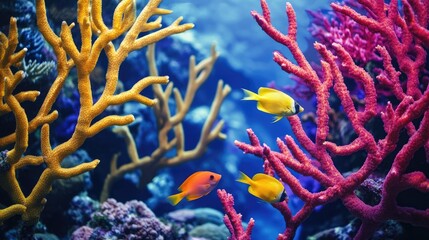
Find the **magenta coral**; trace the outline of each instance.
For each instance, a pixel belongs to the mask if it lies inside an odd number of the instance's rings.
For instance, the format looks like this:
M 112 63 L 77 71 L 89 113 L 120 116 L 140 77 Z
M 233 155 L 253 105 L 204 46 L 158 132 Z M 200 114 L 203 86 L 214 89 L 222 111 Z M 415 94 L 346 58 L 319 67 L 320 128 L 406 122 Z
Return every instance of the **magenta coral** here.
M 226 226 L 229 230 L 232 236 L 227 239 L 230 240 L 251 240 L 251 234 L 254 224 L 254 220 L 251 218 L 248 223 L 246 231 L 245 232 L 243 228 L 241 219 L 242 215 L 237 213 L 233 207 L 234 203 L 234 199 L 232 195 L 223 190 L 217 189 L 217 193 L 220 200 L 223 205 L 225 213 L 226 213 L 224 217 L 224 222 Z
M 317 206 L 340 199 L 349 212 L 361 220 L 361 225 L 354 239 L 369 239 L 383 222 L 391 219 L 417 226 L 429 228 L 429 209 L 427 203 L 424 209 L 413 206 L 404 206 L 397 203 L 398 195 L 411 188 L 421 193 L 426 195 L 429 191 L 429 180 L 423 170 L 428 167 L 423 157 L 416 156 L 416 151 L 424 151 L 429 157 L 429 93 L 427 82 L 423 81 L 424 69 L 427 64 L 427 51 L 429 44 L 429 14 L 427 10 L 429 1 L 403 0 L 403 12 L 398 7 L 398 2 L 394 0 L 387 4 L 382 0 L 359 0 L 368 15 L 364 15 L 350 7 L 331 3 L 333 10 L 348 17 L 386 40 L 386 46 L 377 46 L 376 50 L 381 56 L 384 69 L 376 78 L 392 93 L 392 101 L 382 107 L 382 112 L 378 111 L 376 88 L 373 77 L 355 62 L 347 48 L 339 43 L 333 43 L 329 51 L 325 45 L 316 42 L 314 46 L 321 56 L 322 73 L 319 77 L 300 49 L 296 40 L 297 26 L 295 12 L 288 2 L 286 8 L 289 23 L 288 34 L 283 34 L 271 24 L 270 13 L 266 0 L 261 0 L 262 14 L 253 11 L 252 15 L 266 34 L 289 49 L 294 61 L 288 59 L 279 52 L 274 52 L 274 60 L 284 71 L 300 78 L 315 94 L 317 102 L 316 121 L 317 129 L 314 141 L 309 138 L 303 127 L 299 116 L 288 117 L 295 139 L 287 135 L 284 140 L 277 138 L 278 152 L 261 143 L 251 128 L 248 132 L 250 144 L 236 141 L 236 145 L 246 153 L 250 153 L 263 159 L 265 172 L 272 175 L 276 173 L 305 204 L 297 213 L 292 213 L 286 201 L 272 205 L 285 217 L 286 230 L 277 239 L 292 239 L 298 226 L 310 215 Z M 355 139 L 342 146 L 328 140 L 330 104 L 328 100 L 332 92 L 336 95 L 356 135 Z M 356 195 L 355 190 L 382 164 L 387 165 L 392 162 L 382 185 L 380 201 L 375 205 L 367 204 Z M 364 157 L 363 164 L 351 174 L 345 176 L 335 167 L 335 156 L 347 156 L 351 159 Z M 344 79 L 342 70 L 357 83 L 361 84 L 364 94 L 364 107 L 357 109 Z M 304 176 L 310 176 L 325 188 L 313 193 L 304 188 L 292 171 Z M 374 136 L 374 129 L 369 129 L 367 124 L 379 118 L 385 131 L 381 138 Z M 418 163 L 420 168 L 410 168 L 411 163 Z
M 323 44 L 329 47 L 333 43 L 337 43 L 344 47 L 344 48 L 359 65 L 363 67 L 367 63 L 370 61 L 380 61 L 381 59 L 379 55 L 374 50 L 377 45 L 383 45 L 384 40 L 379 33 L 372 31 L 365 26 L 357 23 L 351 17 L 342 14 L 336 11 L 332 11 L 327 14 L 325 14 L 320 11 L 307 11 L 313 18 L 311 27 L 309 29 L 311 34 L 315 37 Z M 354 10 L 363 11 L 362 7 L 358 4 L 355 4 Z M 344 1 L 348 4 L 355 1 Z

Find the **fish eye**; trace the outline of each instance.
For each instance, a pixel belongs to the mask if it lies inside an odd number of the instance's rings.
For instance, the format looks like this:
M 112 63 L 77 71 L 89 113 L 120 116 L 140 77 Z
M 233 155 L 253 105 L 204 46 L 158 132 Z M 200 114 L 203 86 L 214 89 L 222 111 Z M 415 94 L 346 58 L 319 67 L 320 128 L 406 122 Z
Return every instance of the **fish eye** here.
M 212 175 L 210 175 L 210 180 L 213 180 L 214 178 L 214 176 Z

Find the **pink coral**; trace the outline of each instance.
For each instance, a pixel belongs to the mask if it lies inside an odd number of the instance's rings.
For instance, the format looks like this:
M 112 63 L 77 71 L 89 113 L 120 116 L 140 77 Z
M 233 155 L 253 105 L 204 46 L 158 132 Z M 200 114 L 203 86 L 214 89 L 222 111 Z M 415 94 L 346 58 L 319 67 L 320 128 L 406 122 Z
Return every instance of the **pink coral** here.
M 229 230 L 232 236 L 227 239 L 230 240 L 251 240 L 251 234 L 254 224 L 254 220 L 251 218 L 248 223 L 246 231 L 243 228 L 241 219 L 242 215 L 237 213 L 233 207 L 234 203 L 234 199 L 232 195 L 228 193 L 224 190 L 218 189 L 217 193 L 220 200 L 223 205 L 225 213 L 226 213 L 224 217 L 224 222 L 226 226 Z
M 374 50 L 377 45 L 384 45 L 384 38 L 379 33 L 371 31 L 364 25 L 359 24 L 350 17 L 335 11 L 329 11 L 327 14 L 320 11 L 307 11 L 313 18 L 311 27 L 309 29 L 311 34 L 315 37 L 323 44 L 329 47 L 333 43 L 337 43 L 341 45 L 360 66 L 364 66 L 371 61 L 380 61 L 381 57 Z M 354 4 L 354 9 L 363 12 L 364 10 L 360 4 Z M 353 1 L 345 1 L 347 4 Z
M 71 239 L 74 240 L 90 239 L 91 236 L 94 230 L 94 229 L 90 228 L 92 227 L 87 226 L 83 226 L 79 228 L 72 233 Z
M 403 14 L 400 14 L 397 1 L 393 0 L 387 5 L 381 0 L 359 0 L 369 14 L 365 15 L 347 6 L 331 4 L 334 10 L 362 25 L 385 39 L 387 45 L 375 47 L 382 59 L 384 72 L 376 77 L 391 93 L 395 100 L 378 110 L 376 86 L 371 76 L 360 66 L 354 60 L 345 47 L 338 43 L 332 44 L 332 51 L 319 42 L 313 45 L 321 56 L 322 76 L 318 75 L 301 51 L 296 40 L 297 26 L 295 13 L 291 5 L 287 3 L 286 10 L 289 22 L 288 34 L 283 34 L 272 25 L 268 6 L 265 0 L 261 0 L 262 14 L 251 12 L 254 18 L 268 36 L 287 47 L 291 52 L 295 62 L 288 59 L 278 52 L 274 52 L 274 60 L 285 72 L 293 74 L 298 77 L 315 93 L 317 102 L 316 121 L 317 128 L 314 140 L 310 139 L 304 129 L 298 116 L 288 117 L 295 139 L 288 135 L 283 139 L 277 138 L 278 152 L 260 143 L 254 132 L 248 128 L 249 144 L 238 141 L 235 144 L 246 153 L 250 153 L 263 159 L 265 172 L 272 175 L 277 174 L 305 204 L 297 213 L 292 213 L 286 201 L 272 205 L 285 217 L 286 229 L 277 239 L 292 239 L 298 226 L 311 214 L 316 207 L 339 199 L 348 210 L 362 222 L 354 239 L 369 239 L 383 222 L 391 219 L 417 226 L 429 228 L 429 209 L 427 204 L 423 209 L 412 205 L 404 206 L 397 203 L 398 194 L 413 188 L 425 196 L 429 193 L 429 180 L 424 171 L 429 167 L 422 156 L 416 156 L 417 152 L 423 150 L 429 157 L 429 89 L 422 77 L 427 61 L 427 50 L 429 46 L 429 13 L 426 11 L 429 1 L 403 0 Z M 343 110 L 357 137 L 341 146 L 329 140 L 329 111 L 331 107 L 328 100 L 333 91 L 338 98 Z M 391 160 L 391 165 L 386 174 L 381 190 L 381 199 L 376 205 L 368 204 L 359 198 L 354 191 L 382 164 L 386 165 Z M 352 173 L 346 176 L 337 168 L 334 161 L 337 156 L 346 156 L 350 159 L 359 157 L 363 163 Z M 364 106 L 357 108 L 346 84 L 340 67 L 347 72 L 347 76 L 362 86 Z M 313 193 L 304 188 L 292 171 L 298 174 L 311 177 L 320 183 L 325 188 Z M 383 135 L 376 137 L 373 132 L 367 125 L 375 119 L 379 119 L 384 131 Z M 409 168 L 413 164 L 421 167 Z

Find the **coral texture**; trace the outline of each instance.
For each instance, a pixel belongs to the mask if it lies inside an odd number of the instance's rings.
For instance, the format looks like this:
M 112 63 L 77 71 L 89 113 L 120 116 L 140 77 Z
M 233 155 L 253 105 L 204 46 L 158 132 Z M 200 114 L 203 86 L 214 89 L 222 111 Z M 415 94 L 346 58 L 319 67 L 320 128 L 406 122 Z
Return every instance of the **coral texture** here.
M 429 46 L 428 15 L 426 11 L 429 1 L 402 1 L 403 7 L 398 7 L 398 2 L 394 0 L 387 4 L 382 0 L 376 1 L 358 0 L 367 14 L 355 11 L 350 7 L 331 3 L 332 8 L 339 14 L 346 16 L 384 39 L 385 45 L 377 45 L 376 50 L 383 63 L 383 69 L 375 78 L 391 92 L 390 101 L 379 110 L 377 106 L 377 98 L 375 81 L 367 71 L 357 64 L 345 47 L 338 43 L 332 43 L 331 51 L 323 44 L 315 42 L 314 46 L 321 57 L 321 75 L 317 74 L 299 47 L 296 40 L 297 29 L 296 16 L 291 4 L 287 3 L 286 12 L 289 22 L 288 33 L 284 34 L 277 30 L 271 23 L 269 8 L 265 0 L 261 0 L 262 14 L 252 11 L 252 15 L 266 34 L 289 49 L 294 61 L 288 59 L 279 52 L 274 52 L 274 61 L 286 72 L 299 77 L 316 96 L 317 106 L 315 120 L 317 127 L 314 140 L 309 138 L 298 116 L 288 117 L 295 139 L 288 135 L 283 139 L 277 138 L 278 151 L 273 150 L 268 146 L 261 143 L 256 135 L 251 129 L 247 129 L 250 144 L 236 141 L 236 145 L 246 153 L 256 155 L 264 160 L 264 170 L 267 174 L 276 175 L 305 203 L 296 213 L 291 212 L 287 201 L 272 204 L 284 217 L 286 228 L 283 233 L 279 234 L 278 239 L 293 239 L 298 227 L 313 212 L 316 207 L 339 199 L 351 214 L 360 219 L 361 223 L 354 237 L 356 239 L 369 239 L 382 224 L 389 220 L 394 220 L 417 226 L 429 228 L 429 214 L 427 206 L 422 208 L 412 204 L 408 205 L 398 204 L 398 196 L 411 190 L 418 196 L 426 196 L 429 191 L 429 180 L 427 176 L 429 149 L 429 93 L 427 81 L 422 77 L 427 66 L 427 50 Z M 328 140 L 330 111 L 329 96 L 335 94 L 354 131 L 356 137 L 342 146 Z M 385 176 L 381 186 L 381 197 L 376 204 L 369 204 L 358 197 L 355 191 L 370 175 L 379 171 L 382 166 L 390 166 L 384 172 Z M 363 93 L 360 100 L 364 102 L 363 107 L 356 107 L 344 79 L 344 70 L 350 79 L 362 85 Z M 361 164 L 351 174 L 345 175 L 336 167 L 336 159 L 340 156 L 344 159 L 360 159 Z M 325 188 L 315 192 L 307 191 L 294 173 L 311 177 Z M 374 129 L 368 129 L 369 123 L 378 119 L 380 124 Z M 385 132 L 381 136 L 375 137 L 374 130 Z M 230 207 L 232 203 L 222 202 Z
M 144 239 L 151 240 L 172 239 L 171 227 L 164 224 L 157 219 L 155 215 L 143 202 L 134 200 L 124 203 L 120 203 L 113 199 L 107 199 L 101 206 L 99 210 L 92 214 L 89 226 L 84 226 L 76 230 L 73 234 L 72 239 Z
M 219 198 L 223 206 L 225 213 L 224 222 L 229 231 L 230 231 L 231 235 L 227 240 L 250 240 L 252 231 L 255 221 L 251 218 L 248 223 L 246 230 L 243 229 L 242 220 L 241 222 L 242 215 L 236 212 L 234 208 L 234 197 L 223 189 L 219 189 L 217 192 Z
M 15 132 L 0 136 L 0 147 L 6 158 L 1 160 L 3 167 L 0 176 L 0 186 L 9 196 L 11 204 L 0 211 L 0 223 L 14 215 L 21 215 L 23 221 L 30 225 L 37 222 L 46 202 L 46 196 L 51 190 L 54 180 L 69 178 L 94 169 L 98 165 L 99 159 L 65 168 L 60 165 L 63 159 L 79 149 L 87 139 L 112 126 L 129 124 L 135 120 L 133 115 L 120 116 L 112 114 L 99 117 L 109 106 L 120 105 L 130 101 L 135 101 L 152 107 L 156 101 L 140 94 L 144 89 L 153 84 L 164 84 L 168 82 L 168 76 L 155 76 L 143 78 L 135 83 L 130 89 L 116 94 L 120 67 L 129 54 L 173 34 L 180 33 L 192 28 L 194 24 L 181 24 L 181 16 L 165 28 L 161 24 L 161 15 L 170 14 L 170 10 L 159 8 L 160 0 L 149 0 L 140 13 L 136 14 L 135 2 L 131 0 L 120 1 L 115 9 L 111 26 L 106 25 L 102 16 L 102 0 L 80 0 L 77 5 L 77 29 L 73 29 L 76 24 L 63 22 L 59 34 L 56 34 L 49 24 L 44 0 L 35 0 L 37 26 L 44 39 L 51 45 L 56 57 L 57 74 L 37 114 L 33 119 L 29 119 L 21 103 L 25 101 L 35 101 L 41 92 L 33 91 L 14 92 L 15 88 L 24 78 L 25 74 L 22 70 L 14 72 L 14 66 L 21 63 L 28 50 L 25 48 L 15 53 L 18 43 L 17 19 L 11 18 L 8 36 L 0 33 L 0 117 L 9 115 L 14 117 L 16 124 Z M 50 124 L 58 117 L 58 111 L 51 109 L 72 69 L 76 71 L 80 106 L 76 126 L 70 137 L 60 144 L 51 144 Z M 43 164 L 47 165 L 29 194 L 25 195 L 16 177 L 16 171 L 26 166 Z M 96 68 L 100 55 L 105 55 L 108 61 L 103 91 L 98 99 L 93 100 L 91 74 Z M 25 155 L 29 142 L 29 134 L 40 128 L 41 154 L 37 156 L 33 155 Z M 79 44 L 72 38 L 79 33 Z

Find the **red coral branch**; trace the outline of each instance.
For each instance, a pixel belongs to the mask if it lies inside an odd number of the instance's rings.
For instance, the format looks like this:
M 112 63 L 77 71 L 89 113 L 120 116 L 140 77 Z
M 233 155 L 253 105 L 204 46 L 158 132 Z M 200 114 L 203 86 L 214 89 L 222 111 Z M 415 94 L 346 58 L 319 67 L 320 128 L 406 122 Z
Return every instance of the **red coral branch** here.
M 232 195 L 228 193 L 224 190 L 218 189 L 217 192 L 219 198 L 223 206 L 225 213 L 226 213 L 224 217 L 224 222 L 226 226 L 229 230 L 232 236 L 227 239 L 232 240 L 251 240 L 251 234 L 254 224 L 253 217 L 249 221 L 245 232 L 243 228 L 241 219 L 242 215 L 237 213 L 234 208 L 234 199 Z
M 283 34 L 271 24 L 270 13 L 266 0 L 261 0 L 262 14 L 252 11 L 252 15 L 266 34 L 289 49 L 294 61 L 288 59 L 278 51 L 274 52 L 274 60 L 285 72 L 293 74 L 301 79 L 301 84 L 305 84 L 316 95 L 317 107 L 315 120 L 317 128 L 314 142 L 306 133 L 299 117 L 295 116 L 287 117 L 297 142 L 289 135 L 283 141 L 277 138 L 278 152 L 261 143 L 251 128 L 247 130 L 251 144 L 235 141 L 237 147 L 264 160 L 264 171 L 268 174 L 277 174 L 305 204 L 296 214 L 292 213 L 286 201 L 272 205 L 283 215 L 286 225 L 285 230 L 277 239 L 292 239 L 298 226 L 310 215 L 317 206 L 340 199 L 349 212 L 361 220 L 361 225 L 354 239 L 369 239 L 383 222 L 391 219 L 429 228 L 429 208 L 419 209 L 413 206 L 397 206 L 397 196 L 407 189 L 414 189 L 423 193 L 429 193 L 429 179 L 422 170 L 408 170 L 413 161 L 428 164 L 414 155 L 423 148 L 429 157 L 429 91 L 424 79 L 429 33 L 427 26 L 429 25 L 428 0 L 404 0 L 403 14 L 396 0 L 392 0 L 388 5 L 382 0 L 358 0 L 367 12 L 367 16 L 349 7 L 336 4 L 330 4 L 338 14 L 342 14 L 380 35 L 387 43 L 376 48 L 383 62 L 384 69 L 375 77 L 390 93 L 392 102 L 381 104 L 377 102 L 377 87 L 372 76 L 356 63 L 346 48 L 337 43 L 332 44 L 332 51 L 328 50 L 325 45 L 318 43 L 313 44 L 321 57 L 322 74 L 317 75 L 296 42 L 297 26 L 295 13 L 290 3 L 285 4 L 289 23 L 288 34 Z M 328 139 L 330 127 L 329 123 L 331 107 L 328 100 L 333 91 L 338 99 L 356 137 L 341 147 Z M 367 204 L 356 195 L 355 190 L 374 173 L 383 161 L 393 161 L 386 175 L 381 190 L 381 200 L 375 205 Z M 362 165 L 354 172 L 345 177 L 333 163 L 336 156 L 365 157 Z M 364 108 L 357 108 L 345 81 L 345 76 L 362 87 Z M 310 176 L 325 188 L 313 193 L 306 189 L 292 171 L 304 176 Z M 374 130 L 367 125 L 376 118 L 381 118 L 383 127 L 376 131 L 384 129 L 385 134 L 382 138 L 374 136 Z M 407 132 L 407 139 L 399 140 L 403 132 Z M 305 150 L 298 147 L 298 142 Z
M 397 0 L 392 0 L 387 8 L 386 13 L 384 2 L 378 1 L 359 0 L 359 2 L 371 11 L 377 14 L 375 19 L 369 18 L 357 12 L 351 8 L 334 3 L 331 5 L 334 10 L 350 17 L 357 22 L 367 27 L 374 32 L 378 32 L 386 39 L 388 50 L 393 56 L 397 56 L 398 65 L 401 72 L 407 73 L 407 94 L 417 100 L 423 93 L 419 88 L 419 77 L 420 69 L 424 68 L 426 60 L 426 52 L 421 46 L 421 44 L 415 44 L 416 37 L 420 39 L 425 38 L 424 36 L 429 36 L 426 28 L 426 33 L 421 29 L 428 25 L 419 25 L 416 21 L 412 21 L 415 25 L 413 28 L 406 24 L 406 20 L 400 17 L 397 8 Z M 420 18 L 420 15 L 424 13 L 421 9 L 427 9 L 427 5 L 414 5 L 414 9 L 406 0 L 404 1 L 406 19 Z M 417 32 L 420 34 L 413 34 Z

